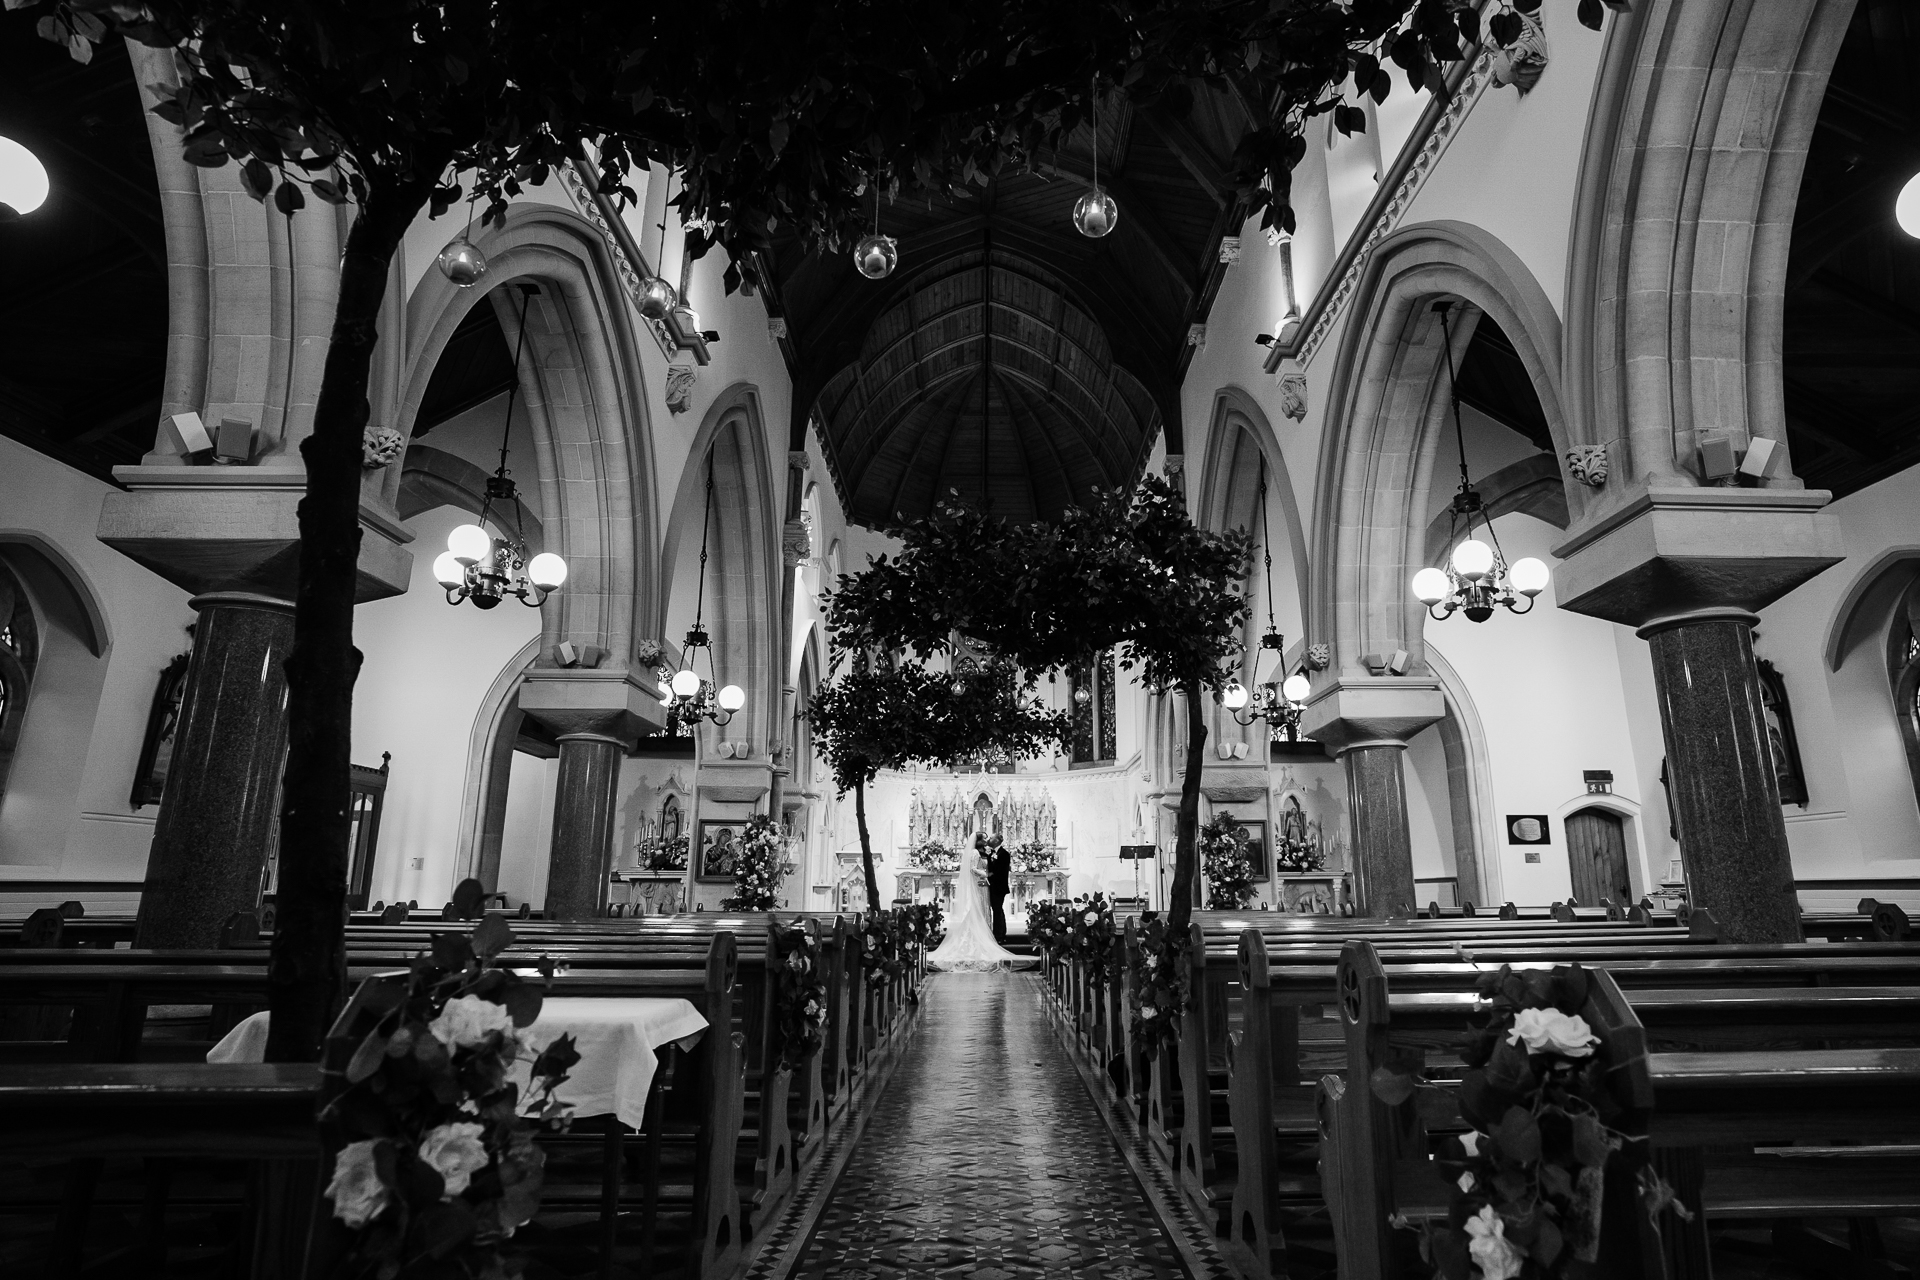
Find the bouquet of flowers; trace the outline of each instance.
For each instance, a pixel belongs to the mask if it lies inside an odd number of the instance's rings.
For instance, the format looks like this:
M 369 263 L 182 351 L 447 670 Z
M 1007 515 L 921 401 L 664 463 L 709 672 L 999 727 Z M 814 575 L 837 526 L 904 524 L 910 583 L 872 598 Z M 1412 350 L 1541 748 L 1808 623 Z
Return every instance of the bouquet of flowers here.
M 1322 869 L 1325 864 L 1325 854 L 1314 840 L 1293 837 L 1284 839 L 1276 844 L 1274 851 L 1275 866 L 1277 871 L 1290 874 L 1308 874 Z
M 1185 1001 L 1181 959 L 1184 948 L 1170 935 L 1165 918 L 1155 911 L 1146 911 L 1139 920 L 1138 951 L 1134 957 L 1129 1010 L 1132 1037 L 1150 1054 L 1177 1046 L 1180 1020 Z
M 778 905 L 778 888 L 786 872 L 786 837 L 768 815 L 754 815 L 748 822 L 740 838 L 739 850 L 735 860 L 735 894 L 721 902 L 722 909 L 730 911 L 770 911 Z
M 783 1064 L 798 1071 L 823 1043 L 829 1008 L 821 961 L 821 943 L 811 925 L 782 927 L 774 932 L 776 986 L 775 991 L 775 1014 Z
M 642 841 L 638 847 L 638 861 L 640 869 L 648 871 L 682 871 L 686 869 L 690 853 L 690 841 L 688 836 L 682 835 L 675 837 L 657 837 Z
M 907 858 L 909 864 L 930 872 L 950 874 L 957 872 L 960 860 L 957 852 L 942 842 L 930 838 L 908 851 Z
M 1077 898 L 1063 908 L 1065 944 L 1070 954 L 1089 970 L 1096 981 L 1104 980 L 1115 934 L 1115 921 L 1112 905 L 1101 893 Z
M 1208 908 L 1212 910 L 1239 910 L 1254 897 L 1253 868 L 1245 853 L 1245 831 L 1231 814 L 1221 813 L 1199 829 L 1199 845 L 1208 886 Z
M 1667 1209 L 1692 1217 L 1650 1163 L 1648 1145 L 1612 1127 L 1623 1109 L 1608 1090 L 1609 1053 L 1580 1014 L 1587 1000 L 1589 976 L 1579 965 L 1516 973 L 1508 966 L 1482 976 L 1478 994 L 1492 1005 L 1487 1024 L 1473 1028 L 1463 1058 L 1468 1068 L 1458 1087 L 1459 1111 L 1475 1129 L 1446 1143 L 1436 1162 L 1453 1185 L 1446 1224 L 1422 1229 L 1422 1254 L 1446 1280 L 1549 1280 L 1596 1274 L 1603 1192 L 1610 1171 L 1632 1172 L 1645 1210 L 1656 1217 Z M 1391 1106 L 1406 1101 L 1425 1081 L 1384 1069 L 1375 1072 L 1374 1093 Z
M 434 934 L 431 953 L 416 957 L 402 981 L 369 984 L 350 1007 L 357 1044 L 319 1118 L 339 1146 L 325 1193 L 340 1231 L 346 1232 L 347 1273 L 391 1280 L 444 1275 L 504 1276 L 518 1270 L 501 1246 L 540 1204 L 545 1157 L 536 1136 L 566 1128 L 569 1109 L 553 1095 L 580 1057 L 568 1035 L 540 1049 L 527 1031 L 539 1015 L 545 983 L 520 978 L 496 960 L 514 938 L 504 920 L 490 916 L 468 935 Z M 520 1061 L 532 1064 L 526 1094 L 508 1076 Z M 542 957 L 540 971 L 550 977 L 552 963 Z
M 1058 866 L 1056 850 L 1052 847 L 1037 841 L 1029 841 L 1013 847 L 1009 852 L 1013 868 L 1021 873 L 1040 874 L 1054 869 Z

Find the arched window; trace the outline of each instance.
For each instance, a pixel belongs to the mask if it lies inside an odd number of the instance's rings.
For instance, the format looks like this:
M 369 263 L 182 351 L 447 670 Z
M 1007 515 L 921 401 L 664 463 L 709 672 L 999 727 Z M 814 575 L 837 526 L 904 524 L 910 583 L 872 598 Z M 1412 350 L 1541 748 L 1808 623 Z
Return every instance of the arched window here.
M 1908 591 L 1900 607 L 1896 610 L 1890 634 L 1889 655 L 1889 672 L 1897 721 L 1917 795 L 1920 795 L 1920 582 L 1916 582 Z
M 1117 754 L 1117 735 L 1114 658 L 1110 650 L 1070 672 L 1071 698 L 1071 761 L 1075 764 L 1113 763 Z
M 4 791 L 24 723 L 39 645 L 38 627 L 30 603 L 19 583 L 7 569 L 0 567 L 0 793 Z

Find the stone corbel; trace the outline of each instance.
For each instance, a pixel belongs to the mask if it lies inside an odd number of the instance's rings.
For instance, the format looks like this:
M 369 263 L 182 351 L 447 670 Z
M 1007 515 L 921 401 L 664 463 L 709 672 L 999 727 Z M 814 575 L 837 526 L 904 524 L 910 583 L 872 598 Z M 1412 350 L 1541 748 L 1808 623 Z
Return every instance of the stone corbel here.
M 1412 736 L 1446 716 L 1445 697 L 1436 679 L 1418 677 L 1345 677 L 1327 683 L 1308 703 L 1301 726 L 1302 735 L 1321 743 L 1336 757 L 1360 747 L 1386 746 L 1403 747 Z

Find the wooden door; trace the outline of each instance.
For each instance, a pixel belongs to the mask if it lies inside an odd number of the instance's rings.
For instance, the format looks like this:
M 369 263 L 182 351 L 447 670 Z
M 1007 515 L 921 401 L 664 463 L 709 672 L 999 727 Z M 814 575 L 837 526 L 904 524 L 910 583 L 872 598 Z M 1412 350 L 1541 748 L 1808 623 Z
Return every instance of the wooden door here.
M 1598 906 L 1603 898 L 1624 905 L 1633 901 L 1627 866 L 1623 821 L 1617 814 L 1591 807 L 1570 815 L 1564 823 L 1574 896 L 1582 906 Z

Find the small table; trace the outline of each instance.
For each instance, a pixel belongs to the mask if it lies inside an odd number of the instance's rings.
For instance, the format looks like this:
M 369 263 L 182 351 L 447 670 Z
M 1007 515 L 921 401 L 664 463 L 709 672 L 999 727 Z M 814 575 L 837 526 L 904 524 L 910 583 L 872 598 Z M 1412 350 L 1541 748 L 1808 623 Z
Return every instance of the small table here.
M 531 1031 L 542 1047 L 563 1034 L 572 1034 L 581 1057 L 555 1095 L 581 1116 L 611 1115 L 634 1130 L 643 1127 L 647 1098 L 658 1061 L 656 1051 L 669 1044 L 691 1049 L 707 1028 L 706 1018 L 685 998 L 547 997 Z M 261 1011 L 244 1020 L 206 1055 L 208 1063 L 257 1063 L 264 1060 L 269 1014 Z M 531 1064 L 517 1064 L 512 1077 L 525 1089 Z

